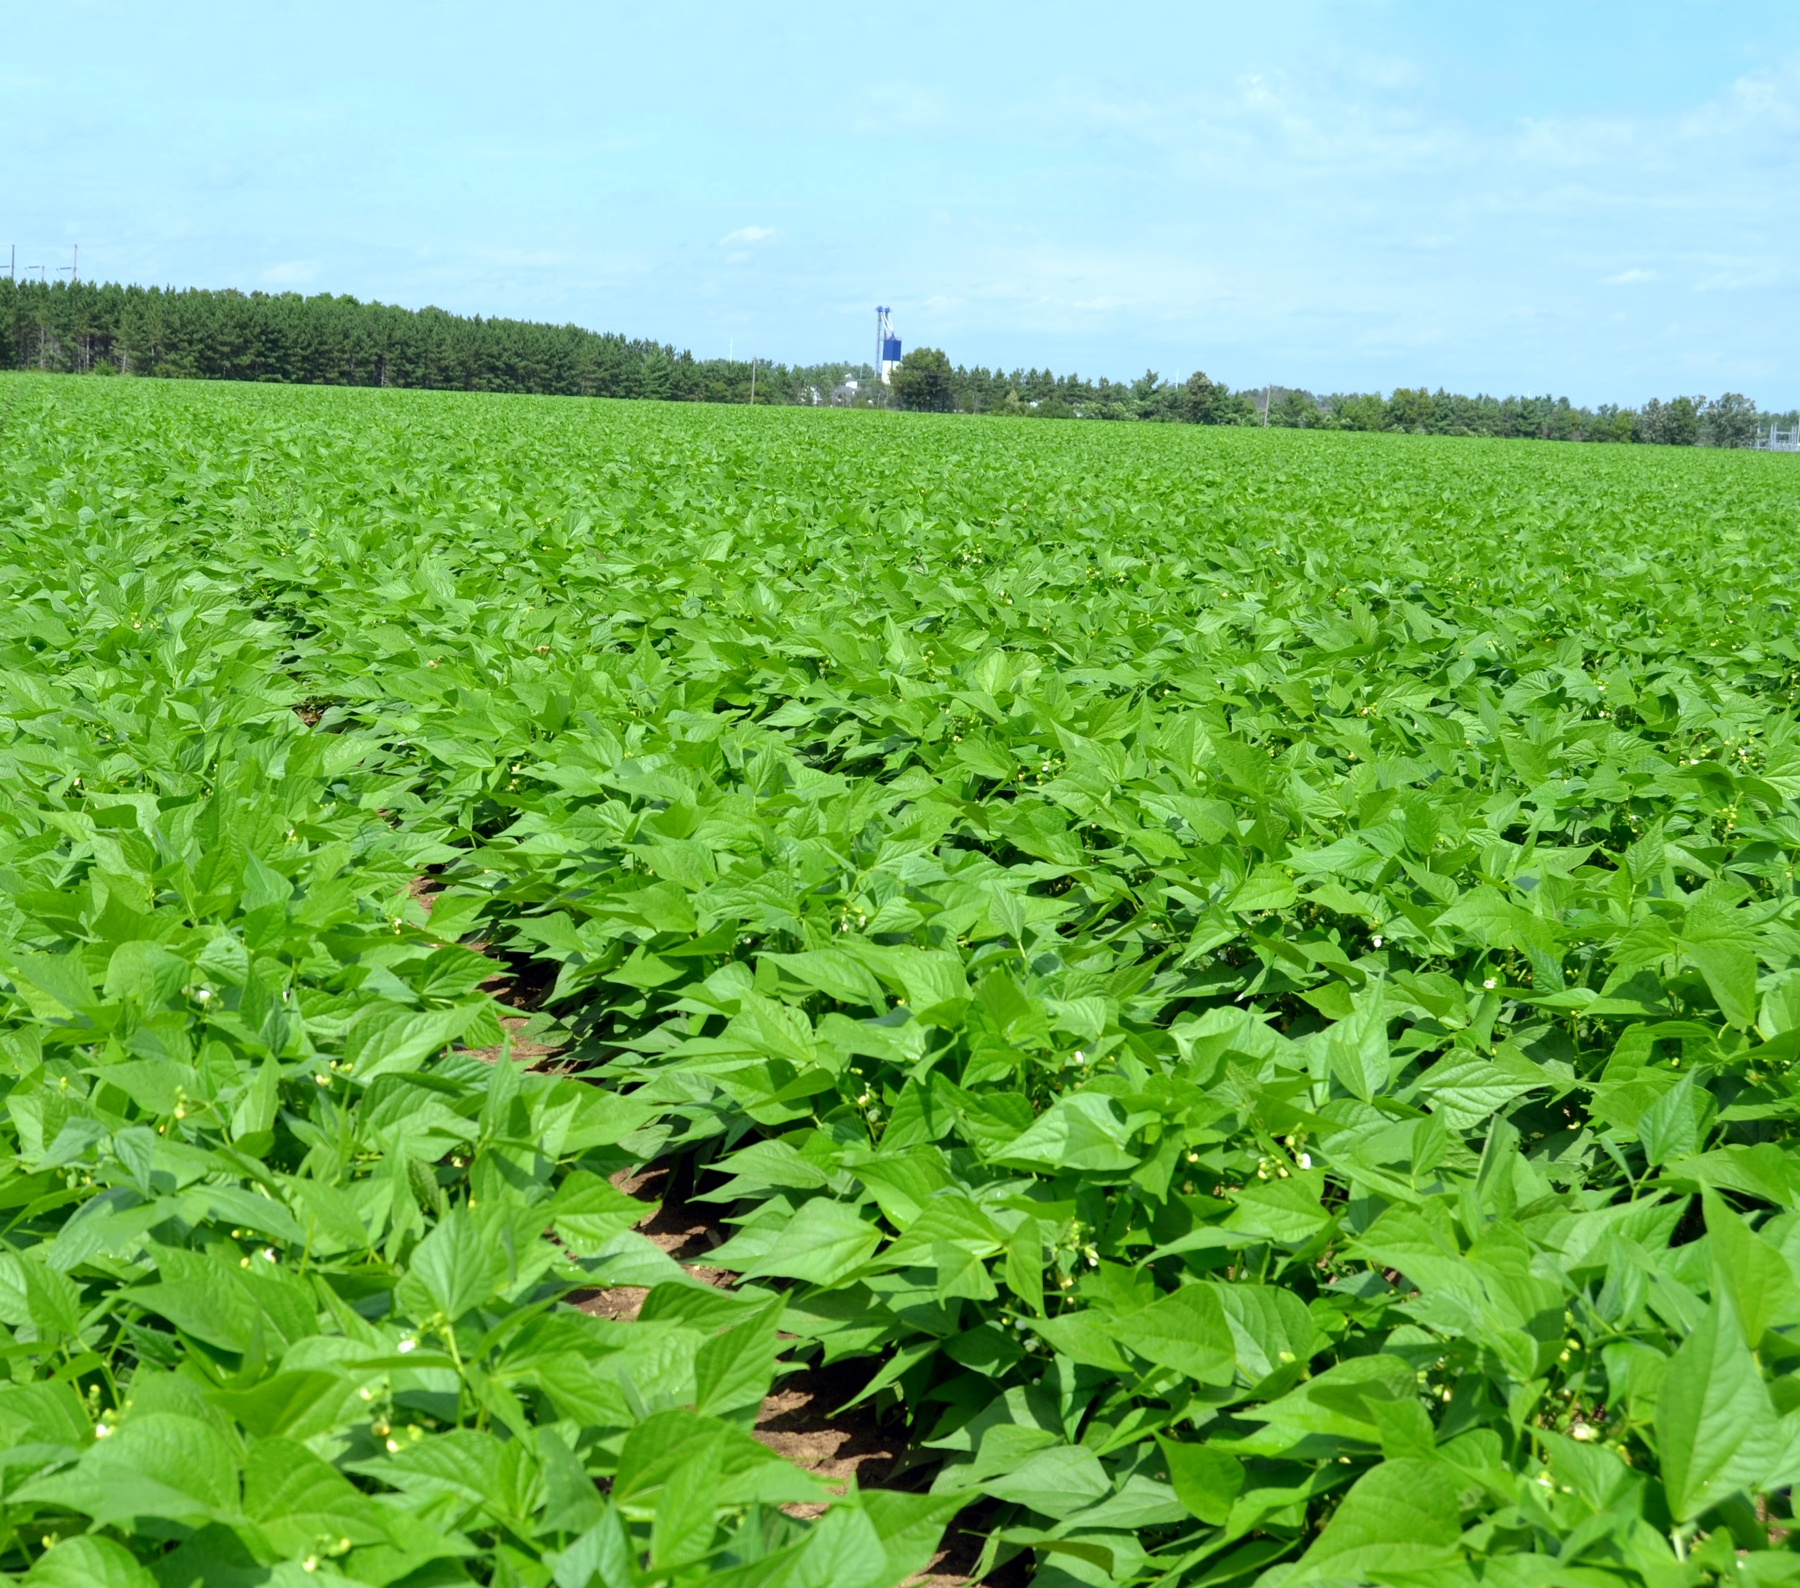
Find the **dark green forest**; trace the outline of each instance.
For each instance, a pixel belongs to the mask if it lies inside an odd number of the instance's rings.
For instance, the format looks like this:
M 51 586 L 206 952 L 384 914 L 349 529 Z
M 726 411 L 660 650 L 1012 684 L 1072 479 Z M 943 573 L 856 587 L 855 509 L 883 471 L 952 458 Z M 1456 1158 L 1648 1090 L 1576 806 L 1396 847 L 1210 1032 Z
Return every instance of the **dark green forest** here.
M 82 373 L 701 401 L 747 401 L 753 376 L 750 361 L 700 360 L 663 344 L 575 327 L 456 315 L 432 307 L 416 311 L 345 296 L 251 293 L 0 280 L 0 367 Z M 761 376 L 758 400 L 793 400 Z
M 1324 395 L 1280 386 L 1235 391 L 1197 372 L 1178 383 L 1151 371 L 1128 383 L 1039 370 L 953 366 L 941 350 L 917 347 L 905 356 L 891 390 L 878 385 L 868 364 L 791 365 L 755 360 L 698 359 L 665 343 L 566 325 L 456 315 L 437 308 L 414 310 L 349 297 L 0 279 L 0 367 L 85 374 L 490 391 L 509 393 L 783 405 L 837 402 L 978 414 L 1243 425 L 1682 445 L 1744 446 L 1771 423 L 1792 428 L 1796 415 L 1763 414 L 1741 393 L 1652 399 L 1639 407 L 1577 407 L 1565 397 L 1472 397 L 1424 388 Z

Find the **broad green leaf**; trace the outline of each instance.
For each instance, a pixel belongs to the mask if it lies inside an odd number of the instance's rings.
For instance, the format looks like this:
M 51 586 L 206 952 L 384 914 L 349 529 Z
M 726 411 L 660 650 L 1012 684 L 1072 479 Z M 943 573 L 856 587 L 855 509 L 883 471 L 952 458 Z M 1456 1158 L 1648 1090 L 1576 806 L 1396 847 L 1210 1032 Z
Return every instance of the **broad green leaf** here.
M 34 1444 L 85 1448 L 92 1436 L 92 1424 L 78 1392 L 67 1382 L 0 1383 L 0 1446 Z
M 556 1237 L 579 1256 L 592 1256 L 608 1241 L 654 1214 L 655 1206 L 628 1195 L 597 1175 L 577 1170 L 565 1178 L 547 1208 Z
M 1239 1371 L 1254 1385 L 1277 1373 L 1292 1370 L 1297 1377 L 1309 1355 L 1315 1326 L 1305 1304 L 1293 1293 L 1276 1286 L 1253 1284 L 1232 1284 L 1213 1287 L 1232 1339 Z
M 1032 1329 L 1057 1352 L 1076 1363 L 1111 1373 L 1124 1374 L 1130 1371 L 1130 1364 L 1120 1348 L 1122 1341 L 1113 1319 L 1092 1309 L 1084 1309 L 1033 1321 Z
M 866 1006 L 877 1011 L 885 1011 L 887 1001 L 880 984 L 866 967 L 851 955 L 839 949 L 820 949 L 798 954 L 778 954 L 767 957 L 796 979 L 843 1003 Z
M 1637 1133 L 1651 1162 L 1660 1164 L 1692 1155 L 1701 1147 L 1717 1107 L 1710 1093 L 1696 1085 L 1691 1074 L 1664 1093 L 1641 1114 L 1637 1121 Z
M 669 1470 L 657 1496 L 652 1530 L 650 1556 L 653 1567 L 665 1568 L 702 1558 L 712 1547 L 718 1503 L 721 1453 L 719 1440 L 705 1440 L 690 1448 L 681 1462 Z
M 741 1271 L 742 1278 L 783 1277 L 824 1285 L 836 1283 L 859 1268 L 873 1254 L 880 1241 L 879 1233 L 851 1207 L 823 1198 L 815 1198 L 803 1204 L 783 1230 L 771 1251 Z
M 375 1006 L 355 1023 L 346 1041 L 345 1057 L 363 1083 L 381 1074 L 404 1073 L 416 1070 L 426 1057 L 462 1035 L 476 1015 L 475 1005 L 415 1012 Z
M 1228 1517 L 1233 1503 L 1245 1485 L 1246 1476 L 1243 1464 L 1234 1457 L 1212 1449 L 1203 1443 L 1184 1442 L 1159 1434 L 1156 1440 L 1167 1466 L 1169 1480 L 1182 1504 L 1192 1515 L 1214 1526 L 1223 1525 Z
M 861 1505 L 882 1545 L 885 1556 L 883 1575 L 885 1582 L 903 1582 L 927 1567 L 937 1552 L 947 1524 L 963 1506 L 960 1496 L 913 1494 L 891 1489 L 875 1488 L 862 1493 Z
M 1712 1281 L 1715 1291 L 1730 1298 L 1730 1309 L 1742 1327 L 1745 1344 L 1754 1350 L 1772 1324 L 1793 1319 L 1800 1291 L 1785 1255 L 1767 1240 L 1760 1239 L 1716 1193 L 1708 1192 L 1704 1199 L 1706 1226 L 1712 1250 Z
M 1170 1368 L 1202 1384 L 1224 1385 L 1232 1381 L 1236 1368 L 1235 1341 L 1218 1289 L 1208 1284 L 1194 1284 L 1181 1287 L 1144 1309 L 1121 1318 L 1115 1326 L 1116 1338 L 1135 1354 L 1160 1367 Z
M 696 1409 L 704 1414 L 723 1415 L 760 1406 L 772 1383 L 778 1334 L 784 1305 L 779 1297 L 706 1341 L 695 1356 Z
M 985 1479 L 980 1486 L 983 1491 L 999 1499 L 1011 1501 L 1048 1516 L 1062 1517 L 1105 1496 L 1112 1486 L 1095 1455 L 1079 1446 L 1057 1445 L 1036 1451 L 1007 1473 Z
M 1038 1220 L 1027 1217 L 1021 1220 L 1008 1246 L 1005 1268 L 1006 1283 L 1014 1295 L 1035 1313 L 1042 1316 L 1045 1309 L 1043 1246 Z
M 1003 1162 L 1029 1167 L 1103 1171 L 1118 1171 L 1135 1167 L 1138 1158 L 1125 1147 L 1131 1133 L 1115 1102 L 1096 1093 L 1085 1092 L 1058 1100 L 1026 1130 L 1009 1141 L 996 1156 Z
M 1312 1242 L 1330 1226 L 1333 1218 L 1321 1203 L 1326 1184 L 1323 1170 L 1301 1171 L 1263 1181 L 1253 1180 L 1233 1192 L 1234 1206 L 1224 1225 L 1230 1230 L 1296 1247 Z
M 312 1433 L 311 1421 L 318 1409 L 335 1410 L 352 1392 L 352 1386 L 340 1375 L 315 1369 L 280 1372 L 249 1389 L 220 1389 L 209 1392 L 209 1399 L 260 1440 L 268 1440 L 302 1426 Z
M 426 1314 L 434 1311 L 449 1321 L 460 1318 L 468 1311 L 491 1300 L 510 1279 L 509 1254 L 484 1239 L 468 1209 L 452 1209 L 420 1243 L 413 1255 L 404 1290 L 420 1292 L 413 1310 Z
M 233 1451 L 223 1435 L 209 1423 L 193 1417 L 151 1411 L 128 1416 L 112 1435 L 93 1444 L 71 1470 L 27 1484 L 19 1496 L 75 1509 L 103 1527 L 137 1516 L 189 1523 L 234 1517 L 239 1511 L 238 1465 Z
M 1423 1570 L 1450 1560 L 1461 1531 L 1457 1501 L 1463 1484 L 1447 1465 L 1418 1459 L 1387 1460 L 1358 1479 L 1347 1493 L 1326 1528 L 1301 1559 L 1300 1578 L 1365 1579 L 1370 1574 Z
M 514 1445 L 485 1432 L 459 1427 L 431 1439 L 394 1439 L 387 1453 L 351 1468 L 404 1492 L 427 1500 L 448 1495 L 468 1505 L 492 1507 L 504 1501 L 504 1476 Z
M 1681 947 L 1701 972 L 1727 1021 L 1739 1030 L 1747 1030 L 1755 1021 L 1757 1013 L 1756 985 L 1757 971 L 1754 934 L 1732 911 L 1710 907 L 1705 901 L 1691 909 L 1681 928 Z
M 21 1581 L 35 1588 L 154 1588 L 156 1578 L 120 1544 L 102 1536 L 78 1535 L 61 1539 L 35 1561 Z
M 1737 1492 L 1758 1486 L 1777 1458 L 1780 1445 L 1774 1410 L 1756 1360 L 1744 1340 L 1743 1326 L 1730 1300 L 1718 1297 L 1671 1359 L 1657 1403 L 1656 1434 L 1671 1509 L 1679 1520 L 1688 1520 Z
M 841 1584 L 854 1584 L 866 1588 L 877 1588 L 887 1582 L 889 1554 L 872 1518 L 861 1508 L 841 1505 L 830 1510 L 807 1535 L 800 1548 L 793 1581 L 804 1588 L 835 1588 Z
M 337 1471 L 301 1443 L 279 1438 L 258 1440 L 249 1450 L 244 1471 L 244 1509 L 274 1546 L 285 1553 L 299 1555 L 319 1549 L 322 1539 L 328 1548 L 384 1542 L 387 1537 L 375 1505 Z
M 1337 1021 L 1323 1036 L 1330 1072 L 1356 1097 L 1366 1103 L 1385 1089 L 1389 1078 L 1389 1048 L 1385 1002 L 1382 987 L 1377 983 L 1354 995 L 1355 1012 L 1349 1019 Z
M 1250 874 L 1229 900 L 1229 908 L 1240 914 L 1285 910 L 1294 904 L 1298 895 L 1294 879 L 1273 866 L 1263 865 Z
M 557 1555 L 551 1556 L 557 1588 L 589 1588 L 597 1582 L 601 1588 L 629 1588 L 635 1579 L 636 1561 L 628 1529 L 618 1510 L 609 1505 L 601 1519 Z
M 234 1106 L 230 1121 L 230 1133 L 233 1141 L 242 1144 L 247 1151 L 252 1151 L 270 1129 L 274 1121 L 278 1093 L 279 1065 L 271 1058 L 258 1066 L 253 1080 L 244 1089 Z

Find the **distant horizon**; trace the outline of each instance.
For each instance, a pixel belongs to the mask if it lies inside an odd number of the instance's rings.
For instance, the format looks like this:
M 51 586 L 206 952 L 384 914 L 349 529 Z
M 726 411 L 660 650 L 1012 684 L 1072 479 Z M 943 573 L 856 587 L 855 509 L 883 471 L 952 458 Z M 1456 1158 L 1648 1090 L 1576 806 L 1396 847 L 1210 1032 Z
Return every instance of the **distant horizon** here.
M 1460 391 L 1556 391 L 1581 404 L 1736 389 L 1780 410 L 1800 403 L 1800 211 L 1783 197 L 1800 190 L 1800 10 L 1747 13 L 1716 0 L 1527 0 L 1501 11 L 1429 7 L 1420 0 L 1298 0 L 1278 13 L 1154 0 L 1103 16 L 1061 0 L 974 8 L 931 1 L 869 20 L 808 0 L 771 12 L 681 0 L 650 10 L 554 0 L 504 25 L 466 0 L 262 11 L 189 0 L 174 19 L 110 0 L 13 10 L 0 77 L 13 130 L 0 149 L 0 234 L 53 277 L 79 241 L 84 278 L 242 283 L 558 323 L 646 327 L 705 358 L 739 352 L 813 363 L 857 354 L 888 303 L 900 337 L 984 366 L 1207 374 L 1244 389 L 1284 372 L 1327 391 L 1433 384 Z M 78 93 L 61 63 L 81 60 Z
M 806 361 L 747 354 L 710 355 L 680 345 L 678 341 L 621 327 L 582 325 L 576 321 L 534 321 L 516 314 L 476 312 L 468 315 L 435 303 L 411 304 L 335 291 L 321 284 L 310 291 L 286 286 L 220 287 L 89 279 L 80 282 L 89 288 L 202 293 L 236 292 L 248 297 L 327 297 L 414 314 L 427 311 L 505 323 L 570 327 L 595 335 L 618 336 L 629 341 L 654 344 L 702 362 L 733 361 L 748 367 L 753 358 L 772 369 L 811 371 L 840 366 L 848 372 L 875 371 L 868 349 L 860 358 L 853 354 Z M 1320 400 L 1371 394 L 1390 397 L 1397 390 L 1421 390 L 1442 394 L 1454 391 L 1445 381 L 1427 381 L 1358 389 L 1312 387 L 1290 381 L 1258 381 L 1243 385 L 1222 383 L 1244 395 L 1302 393 Z M 1608 398 L 1599 403 L 1576 402 L 1553 387 L 1535 393 L 1527 390 L 1454 392 L 1457 396 L 1500 401 L 1515 399 L 1565 401 L 1584 409 L 1613 408 L 1636 410 L 1653 400 L 1665 401 L 1685 396 L 1698 403 L 1726 394 L 1669 391 L 1632 398 Z M 958 357 L 949 348 L 940 349 L 957 367 L 1018 374 L 1043 372 L 1128 385 L 1146 373 L 1066 370 L 1028 360 L 1007 367 Z M 1754 392 L 1744 393 L 1760 413 L 1779 418 L 1800 411 L 1800 405 L 1769 407 Z M 1156 371 L 1163 382 L 1179 386 L 1197 370 Z M 7 277 L 17 286 L 69 287 L 70 280 L 46 281 Z M 1197 372 L 1214 378 L 1202 363 Z

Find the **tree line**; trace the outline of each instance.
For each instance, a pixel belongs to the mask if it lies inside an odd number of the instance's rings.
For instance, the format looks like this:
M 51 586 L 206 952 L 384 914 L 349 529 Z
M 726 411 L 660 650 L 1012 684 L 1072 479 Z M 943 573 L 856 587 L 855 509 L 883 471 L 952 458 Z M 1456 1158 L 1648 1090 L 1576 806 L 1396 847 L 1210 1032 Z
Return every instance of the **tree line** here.
M 112 284 L 16 282 L 0 278 L 0 367 L 97 374 L 726 402 L 748 401 L 754 376 L 751 360 L 699 360 L 668 345 L 565 325 L 455 315 L 433 307 L 415 311 L 346 296 L 150 288 Z M 759 376 L 760 401 L 792 400 L 784 373 Z
M 789 365 L 758 360 L 699 359 L 670 345 L 567 325 L 457 315 L 435 308 L 411 310 L 343 295 L 251 292 L 0 279 L 0 367 L 92 374 L 422 388 L 733 403 L 808 404 L 844 399 L 843 381 L 856 378 L 855 404 L 977 414 L 1223 424 L 1695 445 L 1743 445 L 1769 421 L 1792 428 L 1796 415 L 1764 415 L 1742 394 L 1651 400 L 1640 408 L 1572 406 L 1566 398 L 1465 396 L 1423 388 L 1323 396 L 1285 386 L 1235 391 L 1197 372 L 1177 383 L 1149 371 L 1131 383 L 1037 370 L 953 366 L 941 350 L 918 347 L 904 357 L 889 391 L 867 364 Z
M 943 412 L 1010 413 L 1034 417 L 1151 421 L 1531 439 L 1743 447 L 1772 424 L 1786 430 L 1800 424 L 1797 413 L 1762 413 L 1748 396 L 1728 392 L 1714 398 L 1680 395 L 1666 401 L 1653 398 L 1637 409 L 1615 405 L 1576 407 L 1565 397 L 1463 395 L 1422 387 L 1391 392 L 1317 394 L 1283 386 L 1233 390 L 1197 371 L 1182 382 L 1166 381 L 1153 370 L 1128 384 L 1035 370 L 1011 372 L 953 365 L 941 350 L 920 347 L 907 354 L 894 374 L 894 389 L 905 406 Z

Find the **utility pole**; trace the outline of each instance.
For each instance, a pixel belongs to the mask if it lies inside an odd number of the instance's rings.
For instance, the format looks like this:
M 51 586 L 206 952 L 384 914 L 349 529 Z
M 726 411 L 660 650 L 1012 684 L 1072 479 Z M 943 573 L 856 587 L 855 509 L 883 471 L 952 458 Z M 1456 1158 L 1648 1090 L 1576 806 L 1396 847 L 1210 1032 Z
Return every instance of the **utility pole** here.
M 753 355 L 752 364 L 752 374 L 749 403 L 753 406 L 755 401 L 756 371 L 757 359 Z
M 1265 390 L 1265 402 L 1263 412 L 1263 427 L 1267 428 L 1272 395 L 1272 382 Z

